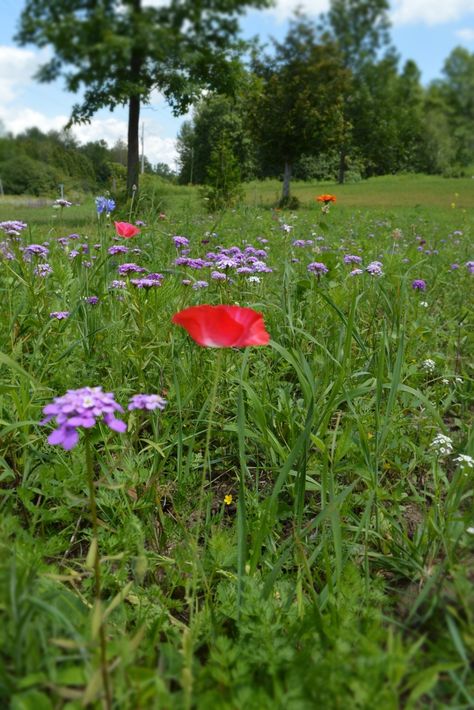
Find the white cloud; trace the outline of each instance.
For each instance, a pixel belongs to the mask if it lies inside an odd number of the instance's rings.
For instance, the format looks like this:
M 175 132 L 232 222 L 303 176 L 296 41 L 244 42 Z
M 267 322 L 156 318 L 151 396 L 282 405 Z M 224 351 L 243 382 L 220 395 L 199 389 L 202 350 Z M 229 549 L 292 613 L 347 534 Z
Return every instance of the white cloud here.
M 474 28 L 461 28 L 455 32 L 455 35 L 460 39 L 468 43 L 473 42 L 474 42 Z
M 456 21 L 460 19 L 467 14 L 474 13 L 474 0 L 395 0 L 392 4 L 393 8 L 392 17 L 392 21 L 395 25 L 412 24 L 420 24 L 433 25 Z
M 0 45 L 0 95 L 3 104 L 9 103 L 19 96 L 27 86 L 33 82 L 32 77 L 38 69 L 39 65 L 47 59 L 47 52 L 43 50 L 39 52 L 5 45 Z
M 48 116 L 40 112 L 27 108 L 13 109 L 0 106 L 0 119 L 4 124 L 7 131 L 16 135 L 33 126 L 44 132 L 55 130 L 62 131 L 69 117 L 65 115 Z M 73 127 L 72 132 L 81 143 L 103 139 L 111 147 L 119 140 L 127 140 L 127 122 L 113 116 L 106 115 L 92 119 L 90 124 L 77 125 Z M 145 154 L 152 164 L 159 162 L 164 162 L 175 168 L 177 155 L 175 138 L 163 137 L 159 125 L 151 120 L 145 118 Z

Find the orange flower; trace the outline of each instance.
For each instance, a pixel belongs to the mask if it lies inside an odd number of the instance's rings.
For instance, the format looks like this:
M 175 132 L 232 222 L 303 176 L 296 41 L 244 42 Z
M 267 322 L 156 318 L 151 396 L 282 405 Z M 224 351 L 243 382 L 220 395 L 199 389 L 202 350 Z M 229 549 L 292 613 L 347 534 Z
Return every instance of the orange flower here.
M 322 194 L 324 195 L 319 195 L 316 199 L 316 201 L 321 202 L 323 202 L 325 205 L 331 202 L 336 202 L 336 197 L 330 194 Z

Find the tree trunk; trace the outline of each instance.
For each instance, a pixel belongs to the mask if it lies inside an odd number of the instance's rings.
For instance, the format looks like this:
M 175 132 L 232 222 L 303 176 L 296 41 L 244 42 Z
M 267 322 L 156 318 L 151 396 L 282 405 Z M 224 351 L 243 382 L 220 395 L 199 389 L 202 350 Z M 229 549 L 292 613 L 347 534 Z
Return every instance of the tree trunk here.
M 292 166 L 290 162 L 286 160 L 284 167 L 283 184 L 282 188 L 281 205 L 288 203 L 290 196 L 290 184 L 292 172 Z
M 139 129 L 140 107 L 140 94 L 132 94 L 129 98 L 128 139 L 127 164 L 127 193 L 130 197 L 138 189 L 139 175 Z M 141 46 L 132 46 L 130 61 L 130 76 L 132 81 L 138 81 L 140 76 L 143 64 L 143 59 Z M 134 24 L 139 22 L 141 11 L 141 0 L 132 0 L 131 4 L 132 8 L 131 20 Z
M 128 138 L 127 167 L 127 193 L 130 197 L 133 194 L 134 190 L 138 188 L 139 173 L 139 128 L 140 106 L 140 97 L 137 95 L 132 95 L 129 100 Z
M 343 184 L 345 180 L 346 162 L 346 158 L 345 147 L 341 147 L 339 155 L 339 166 L 338 183 Z

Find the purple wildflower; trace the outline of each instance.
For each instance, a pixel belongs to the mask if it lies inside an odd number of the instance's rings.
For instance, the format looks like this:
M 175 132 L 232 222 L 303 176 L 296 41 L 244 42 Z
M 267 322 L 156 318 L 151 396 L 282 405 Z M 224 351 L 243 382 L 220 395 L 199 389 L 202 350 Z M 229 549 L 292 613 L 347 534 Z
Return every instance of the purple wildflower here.
M 7 236 L 15 237 L 19 236 L 22 231 L 27 228 L 27 224 L 21 221 L 17 220 L 10 220 L 6 221 L 0 222 L 0 228 Z
M 313 262 L 309 264 L 308 263 L 307 269 L 309 272 L 314 273 L 319 276 L 328 273 L 329 270 L 324 263 L 318 262 Z
M 124 289 L 127 287 L 127 283 L 125 281 L 121 280 L 113 280 L 110 285 L 109 288 L 114 289 Z
M 31 244 L 23 248 L 23 257 L 24 261 L 29 262 L 31 261 L 32 256 L 37 256 L 44 259 L 48 256 L 49 252 L 48 248 L 42 245 L 36 244 Z
M 142 273 L 147 272 L 145 268 L 133 263 L 126 263 L 119 265 L 118 270 L 119 275 L 124 275 L 130 273 Z
M 156 394 L 137 394 L 132 396 L 128 405 L 128 410 L 131 411 L 139 409 L 142 410 L 150 410 L 159 409 L 163 411 L 167 403 L 165 399 Z
M 56 199 L 52 207 L 59 208 L 69 207 L 73 205 L 72 204 L 71 202 L 63 198 L 58 198 L 60 199 Z
M 40 423 L 42 425 L 46 424 L 54 417 L 58 426 L 48 437 L 48 442 L 53 445 L 61 445 L 66 451 L 71 449 L 79 442 L 78 427 L 92 428 L 99 417 L 103 417 L 104 422 L 110 429 L 122 433 L 126 431 L 126 424 L 122 421 L 115 418 L 115 411 L 123 412 L 123 408 L 115 401 L 113 393 L 104 393 L 101 387 L 85 387 L 77 390 L 68 390 L 65 395 L 55 398 L 53 402 L 44 407 L 43 412 L 46 416 Z
M 227 278 L 226 274 L 218 271 L 212 271 L 211 274 L 211 278 L 214 280 L 222 281 L 227 280 Z
M 466 264 L 466 266 L 468 270 L 471 274 L 474 274 L 474 261 L 468 261 Z
M 383 265 L 381 262 L 377 261 L 373 261 L 366 267 L 366 271 L 370 274 L 374 276 L 379 276 L 383 275 L 383 270 L 382 272 Z
M 186 237 L 180 236 L 173 236 L 172 239 L 175 246 L 176 247 L 185 247 L 189 246 L 189 241 Z
M 450 267 L 452 271 L 453 270 L 456 270 L 460 268 L 458 263 L 452 263 Z
M 53 270 L 51 266 L 47 263 L 39 263 L 35 268 L 33 272 L 35 275 L 44 278 L 53 273 Z
M 130 284 L 140 289 L 147 288 L 157 287 L 161 286 L 161 281 L 157 279 L 153 279 L 148 277 L 139 278 L 135 279 L 130 279 Z
M 416 279 L 412 281 L 412 288 L 415 290 L 425 291 L 426 289 L 426 282 L 422 279 Z
M 90 305 L 97 305 L 99 301 L 99 298 L 96 296 L 90 296 L 84 298 L 85 302 Z
M 354 268 L 350 273 L 351 276 L 355 276 L 360 275 L 364 273 L 362 269 L 358 268 Z
M 70 313 L 71 312 L 65 311 L 59 311 L 57 312 L 50 312 L 49 316 L 53 319 L 53 318 L 59 320 L 67 319 L 69 317 Z
M 195 281 L 192 286 L 193 289 L 196 290 L 202 289 L 208 287 L 208 282 L 203 280 L 197 280 L 199 281 Z
M 362 259 L 360 256 L 354 255 L 345 255 L 343 259 L 344 263 L 347 264 L 360 264 L 362 263 Z
M 123 245 L 114 245 L 110 247 L 109 247 L 107 251 L 109 255 L 124 254 L 128 253 L 129 252 L 129 248 L 127 246 Z

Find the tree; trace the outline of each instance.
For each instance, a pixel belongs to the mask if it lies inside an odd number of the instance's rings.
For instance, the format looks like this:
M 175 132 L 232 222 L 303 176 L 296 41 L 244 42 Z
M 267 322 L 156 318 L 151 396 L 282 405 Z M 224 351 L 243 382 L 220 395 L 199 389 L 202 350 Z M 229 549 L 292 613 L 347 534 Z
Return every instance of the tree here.
M 138 183 L 139 163 L 139 126 L 140 104 L 149 101 L 153 90 L 161 90 L 177 115 L 183 112 L 204 88 L 227 92 L 231 90 L 238 65 L 238 53 L 243 44 L 236 40 L 238 29 L 238 16 L 248 7 L 264 8 L 270 4 L 270 0 L 174 0 L 144 7 L 140 0 L 26 0 L 16 39 L 22 45 L 31 43 L 41 47 L 52 46 L 55 54 L 52 59 L 40 68 L 36 78 L 47 83 L 64 76 L 67 89 L 76 94 L 83 85 L 85 89 L 82 102 L 74 105 L 70 123 L 86 122 L 101 108 L 129 104 L 127 186 L 129 194 Z
M 474 161 L 474 134 L 473 130 L 474 120 L 474 53 L 470 53 L 466 48 L 456 47 L 450 54 L 444 63 L 443 72 L 445 79 L 434 83 L 438 86 L 440 95 L 444 100 L 447 118 L 454 140 L 456 148 L 456 162 L 463 167 Z
M 248 103 L 254 132 L 264 158 L 270 162 L 278 160 L 283 169 L 282 204 L 288 203 L 290 196 L 290 183 L 294 164 L 302 155 L 319 151 L 327 151 L 340 142 L 345 129 L 342 108 L 344 91 L 346 91 L 348 74 L 342 65 L 341 57 L 334 44 L 318 41 L 315 26 L 300 14 L 290 24 L 289 31 L 283 43 L 274 42 L 274 57 L 254 58 L 253 67 L 257 81 Z
M 389 47 L 390 40 L 389 33 L 390 24 L 388 15 L 389 7 L 389 0 L 331 0 L 328 15 L 322 18 L 322 26 L 330 40 L 336 43 L 342 56 L 344 67 L 350 71 L 351 80 L 350 87 L 344 98 L 343 108 L 346 130 L 339 148 L 339 182 L 344 182 L 348 156 L 355 147 L 352 141 L 352 128 L 356 122 L 365 120 L 364 112 L 366 108 L 367 88 L 364 84 L 364 75 L 367 69 L 376 63 L 381 49 Z

